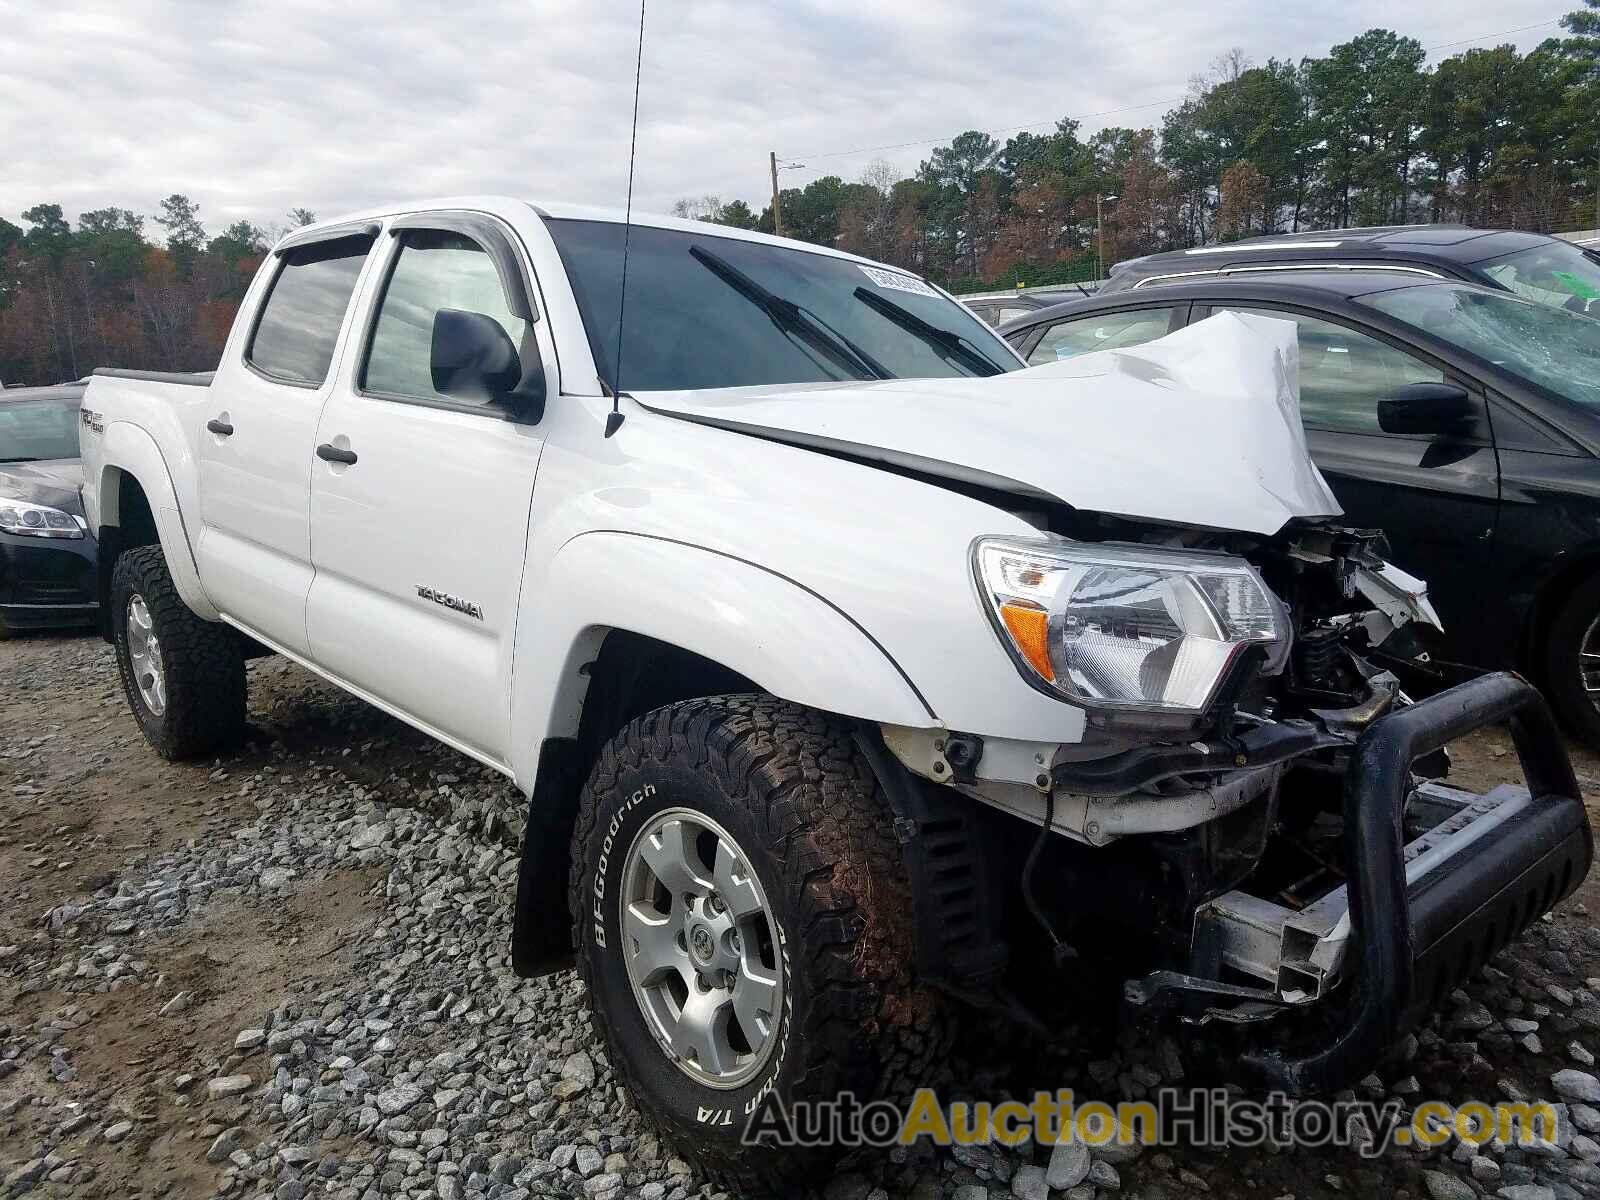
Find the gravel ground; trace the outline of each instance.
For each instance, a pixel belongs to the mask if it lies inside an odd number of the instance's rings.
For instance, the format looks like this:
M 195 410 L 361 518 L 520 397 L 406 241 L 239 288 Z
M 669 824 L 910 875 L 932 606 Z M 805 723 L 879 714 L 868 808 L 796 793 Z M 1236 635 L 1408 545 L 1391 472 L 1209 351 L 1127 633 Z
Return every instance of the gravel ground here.
M 655 1137 L 614 1082 L 570 971 L 531 984 L 512 976 L 507 952 L 521 799 L 502 779 L 278 659 L 251 664 L 251 742 L 239 755 L 199 765 L 167 765 L 146 748 L 123 702 L 110 650 L 94 638 L 33 637 L 0 646 L 0 1196 L 438 1197 L 633 1196 L 662 1200 L 717 1194 Z M 1083 1155 L 977 1149 L 868 1152 L 816 1188 L 828 1200 L 1165 1197 L 1501 1196 L 1511 1200 L 1600 1195 L 1600 1089 L 1590 1052 L 1600 1048 L 1600 935 L 1587 915 L 1600 901 L 1593 882 L 1471 982 L 1359 1094 L 1444 1099 L 1561 1098 L 1567 1118 L 1556 1145 L 1394 1150 L 1369 1160 L 1348 1151 L 1174 1147 Z M 1172 1046 L 1141 1044 L 1087 1018 L 1046 1051 L 1014 1028 L 972 1016 L 935 1085 L 949 1098 L 1005 1099 L 1071 1086 L 1081 1099 L 1137 1097 L 1179 1080 Z M 1481 788 L 1515 773 L 1507 736 L 1491 730 L 1460 747 L 1455 780 Z M 1600 760 L 1576 752 L 1585 784 L 1600 796 Z

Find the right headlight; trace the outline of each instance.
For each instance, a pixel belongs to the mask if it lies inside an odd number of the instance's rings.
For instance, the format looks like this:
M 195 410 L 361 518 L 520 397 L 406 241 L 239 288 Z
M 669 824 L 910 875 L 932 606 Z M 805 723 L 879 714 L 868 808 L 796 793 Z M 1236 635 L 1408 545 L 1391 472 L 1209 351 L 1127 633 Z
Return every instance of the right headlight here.
M 1022 672 L 1041 686 L 1086 707 L 1200 714 L 1208 710 L 1236 657 L 1253 645 L 1266 650 L 1268 673 L 1282 668 L 1292 635 L 1286 611 L 1249 562 L 1227 554 L 1096 543 L 980 538 L 973 550 L 975 575 L 997 630 Z

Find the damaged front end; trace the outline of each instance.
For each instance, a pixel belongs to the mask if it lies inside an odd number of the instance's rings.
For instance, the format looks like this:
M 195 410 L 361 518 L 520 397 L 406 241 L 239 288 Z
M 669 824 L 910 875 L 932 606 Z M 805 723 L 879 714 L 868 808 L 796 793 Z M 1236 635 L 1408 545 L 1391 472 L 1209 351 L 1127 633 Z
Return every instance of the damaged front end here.
M 1165 532 L 1122 524 L 1090 531 L 1077 520 L 1033 559 L 1010 543 L 974 569 L 994 600 L 996 630 L 1038 685 L 1078 694 L 1088 712 L 1083 740 L 1063 745 L 1017 743 L 929 731 L 885 729 L 887 748 L 915 773 L 1019 818 L 985 834 L 1002 842 L 990 858 L 1024 864 L 1010 886 L 1009 912 L 992 922 L 1010 941 L 1011 954 L 976 956 L 988 979 L 945 980 L 1016 1009 L 1041 954 L 1058 965 L 1078 957 L 1119 964 L 1124 1007 L 1136 1018 L 1206 1030 L 1232 1078 L 1297 1094 L 1335 1090 L 1364 1075 L 1395 1037 L 1581 882 L 1593 858 L 1592 834 L 1566 752 L 1541 696 L 1515 675 L 1487 675 L 1413 703 L 1401 686 L 1408 664 L 1425 663 L 1438 622 L 1421 583 L 1384 562 L 1381 535 L 1306 521 L 1267 538 Z M 1445 785 L 1450 740 L 1509 721 L 1527 785 L 1476 795 Z M 1069 563 L 1061 582 L 1045 578 L 1053 553 Z M 1039 618 L 1007 611 L 1038 596 Z

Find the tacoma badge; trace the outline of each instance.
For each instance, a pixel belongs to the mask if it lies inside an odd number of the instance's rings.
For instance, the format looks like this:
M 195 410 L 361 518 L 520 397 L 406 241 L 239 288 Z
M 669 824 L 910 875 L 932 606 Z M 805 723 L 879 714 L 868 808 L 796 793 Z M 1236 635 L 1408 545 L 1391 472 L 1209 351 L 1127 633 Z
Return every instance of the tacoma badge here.
M 479 620 L 483 620 L 483 612 L 479 605 L 423 585 L 416 585 L 416 593 L 422 598 Z

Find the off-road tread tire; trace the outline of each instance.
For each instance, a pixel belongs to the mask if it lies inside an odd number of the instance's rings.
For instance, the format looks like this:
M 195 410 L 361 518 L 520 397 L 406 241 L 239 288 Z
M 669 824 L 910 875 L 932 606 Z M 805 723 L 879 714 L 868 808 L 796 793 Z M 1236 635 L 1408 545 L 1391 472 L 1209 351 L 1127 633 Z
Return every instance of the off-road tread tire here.
M 160 546 L 142 546 L 125 551 L 116 559 L 110 589 L 115 648 L 119 673 L 129 704 L 148 741 L 164 759 L 178 761 L 203 756 L 241 742 L 246 728 L 246 674 L 241 642 L 229 626 L 199 618 L 183 601 L 172 580 Z M 126 634 L 128 596 L 136 591 L 144 598 L 156 630 L 167 684 L 166 711 L 158 718 L 146 709 L 132 674 Z
M 1600 613 L 1600 574 L 1583 582 L 1569 595 L 1547 627 L 1540 643 L 1537 667 L 1543 690 L 1561 723 L 1574 735 L 1592 747 L 1600 748 L 1600 713 L 1574 673 L 1582 639 L 1590 624 Z
M 794 1195 L 798 1178 L 814 1181 L 845 1152 L 842 1148 L 785 1149 L 741 1147 L 736 1128 L 730 1140 L 654 1103 L 643 1089 L 597 998 L 596 957 L 613 951 L 595 949 L 591 936 L 592 839 L 620 802 L 618 772 L 676 759 L 689 764 L 730 803 L 746 805 L 759 832 L 764 865 L 777 867 L 781 878 L 767 884 L 768 900 L 788 931 L 791 989 L 803 971 L 811 981 L 809 1004 L 796 1007 L 783 1069 L 797 1068 L 780 1091 L 785 1102 L 824 1100 L 851 1090 L 863 1103 L 876 1098 L 906 1099 L 917 1086 L 925 1086 L 950 1045 L 951 1017 L 941 997 L 915 979 L 913 896 L 889 805 L 845 721 L 761 693 L 694 699 L 665 706 L 636 719 L 608 742 L 579 797 L 568 886 L 578 970 L 586 985 L 586 1001 L 619 1082 L 687 1158 L 718 1186 L 740 1195 Z M 637 1004 L 628 992 L 611 998 L 614 1003 Z

